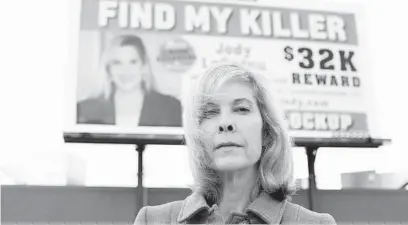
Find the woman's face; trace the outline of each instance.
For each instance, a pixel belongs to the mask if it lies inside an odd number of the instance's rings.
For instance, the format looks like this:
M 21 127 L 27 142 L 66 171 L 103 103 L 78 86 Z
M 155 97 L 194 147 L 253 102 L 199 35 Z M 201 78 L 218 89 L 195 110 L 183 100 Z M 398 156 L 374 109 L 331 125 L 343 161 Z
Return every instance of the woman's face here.
M 249 83 L 237 80 L 231 80 L 218 87 L 208 101 L 204 104 L 203 109 L 205 115 L 201 123 L 201 128 L 204 132 L 203 138 L 206 150 L 212 161 L 212 168 L 218 171 L 234 171 L 252 166 L 259 160 L 262 149 L 262 118 L 252 89 Z
M 132 46 L 119 46 L 113 50 L 113 59 L 110 64 L 109 71 L 110 69 L 110 74 L 115 85 L 119 90 L 124 91 L 129 91 L 139 87 L 142 81 L 142 72 L 144 64 L 141 57 L 136 49 Z

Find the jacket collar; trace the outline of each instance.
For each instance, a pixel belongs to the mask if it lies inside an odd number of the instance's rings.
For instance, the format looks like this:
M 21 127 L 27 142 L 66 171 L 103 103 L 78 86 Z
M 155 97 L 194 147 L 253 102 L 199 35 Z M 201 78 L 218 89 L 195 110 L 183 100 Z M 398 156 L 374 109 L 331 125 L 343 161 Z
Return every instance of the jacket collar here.
M 251 212 L 255 214 L 265 221 L 266 223 L 271 224 L 279 224 L 282 219 L 284 211 L 286 206 L 287 200 L 285 200 L 280 202 L 275 199 L 269 194 L 263 191 L 260 194 L 247 208 L 244 212 Z
M 199 212 L 205 209 L 205 210 L 209 210 L 210 207 L 208 205 L 205 199 L 202 195 L 195 192 L 194 193 L 187 197 L 184 201 L 182 207 L 178 216 L 177 222 L 181 223 L 182 222 L 190 219 Z
M 280 202 L 274 199 L 272 196 L 265 192 L 261 192 L 257 198 L 249 205 L 245 211 L 245 213 L 250 212 L 255 214 L 269 224 L 277 224 L 281 221 L 286 204 L 287 200 Z M 190 219 L 198 213 L 203 210 L 209 210 L 210 208 L 207 203 L 204 197 L 198 193 L 194 193 L 187 197 L 184 201 L 177 220 L 180 223 Z

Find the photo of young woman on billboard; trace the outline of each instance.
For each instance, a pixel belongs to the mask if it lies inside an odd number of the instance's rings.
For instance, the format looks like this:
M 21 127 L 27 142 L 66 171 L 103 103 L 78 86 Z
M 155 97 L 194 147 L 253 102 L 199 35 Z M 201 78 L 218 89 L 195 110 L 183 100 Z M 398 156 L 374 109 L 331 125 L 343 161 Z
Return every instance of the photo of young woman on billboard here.
M 179 100 L 172 96 L 162 94 L 158 92 L 156 82 L 152 72 L 151 66 L 144 43 L 140 37 L 128 34 L 126 35 L 120 35 L 114 38 L 106 49 L 102 52 L 97 76 L 93 82 L 93 87 L 88 98 L 77 103 L 77 124 L 99 124 L 116 125 L 122 127 L 147 126 L 181 127 L 181 104 Z

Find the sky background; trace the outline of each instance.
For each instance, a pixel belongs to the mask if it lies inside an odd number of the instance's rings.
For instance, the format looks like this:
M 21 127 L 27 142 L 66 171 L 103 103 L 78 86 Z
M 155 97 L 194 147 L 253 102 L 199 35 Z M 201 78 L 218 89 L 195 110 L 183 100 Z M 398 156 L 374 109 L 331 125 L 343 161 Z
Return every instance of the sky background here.
M 89 186 L 137 186 L 137 155 L 132 145 L 65 144 L 63 140 L 65 85 L 66 76 L 75 76 L 74 60 L 79 28 L 79 0 L 22 0 L 18 1 L 0 1 L 0 72 L 0 106 L 0 184 L 62 185 L 83 183 Z M 397 172 L 408 173 L 408 150 L 405 142 L 408 123 L 408 113 L 407 102 L 408 92 L 407 55 L 408 49 L 407 2 L 398 0 L 337 0 L 337 2 L 357 2 L 365 5 L 367 22 L 366 30 L 370 48 L 366 56 L 370 63 L 379 123 L 386 138 L 392 138 L 392 144 L 378 149 L 320 149 L 316 164 L 319 188 L 336 189 L 341 187 L 340 173 L 374 170 L 380 173 Z M 182 146 L 148 146 L 145 155 L 145 185 L 152 187 L 184 187 L 191 182 L 186 149 Z M 302 148 L 295 148 L 296 176 L 300 178 L 307 178 L 307 167 L 306 156 Z

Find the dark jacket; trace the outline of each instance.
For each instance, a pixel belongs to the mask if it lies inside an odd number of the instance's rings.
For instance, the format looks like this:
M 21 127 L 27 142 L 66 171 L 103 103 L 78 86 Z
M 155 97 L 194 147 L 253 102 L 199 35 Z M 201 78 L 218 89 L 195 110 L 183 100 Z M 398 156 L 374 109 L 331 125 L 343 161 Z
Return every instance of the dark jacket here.
M 299 205 L 292 203 L 287 200 L 281 201 L 277 201 L 270 195 L 263 191 L 247 208 L 244 213 L 231 213 L 227 220 L 222 222 L 217 205 L 209 206 L 203 196 L 195 193 L 186 198 L 184 201 L 177 201 L 157 206 L 147 206 L 142 208 L 139 212 L 135 220 L 134 224 L 141 225 L 152 224 L 219 224 L 230 223 L 235 224 L 239 223 L 262 224 L 336 224 L 334 219 L 330 214 L 317 213 L 309 210 Z
M 145 94 L 143 105 L 138 126 L 161 126 L 180 127 L 182 123 L 181 118 L 182 114 L 180 101 L 171 96 L 161 94 L 154 91 L 152 91 Z M 77 104 L 77 124 L 100 124 L 115 125 L 115 105 L 113 97 L 106 99 L 102 97 L 90 99 L 82 101 Z

